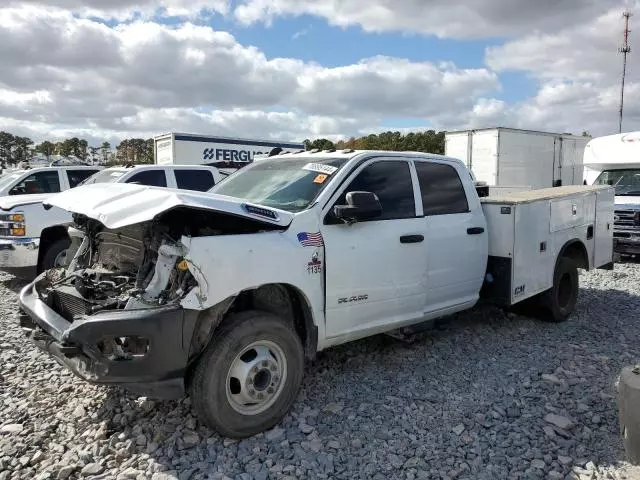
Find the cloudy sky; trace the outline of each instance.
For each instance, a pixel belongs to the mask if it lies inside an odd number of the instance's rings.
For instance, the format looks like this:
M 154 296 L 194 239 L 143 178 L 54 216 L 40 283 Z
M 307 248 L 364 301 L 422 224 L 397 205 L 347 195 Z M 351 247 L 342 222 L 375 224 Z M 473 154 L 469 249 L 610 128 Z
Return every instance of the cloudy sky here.
M 622 40 L 622 10 L 627 7 L 639 11 L 640 3 L 611 0 L 1 0 L 0 13 L 0 129 L 40 139 L 78 135 L 95 142 L 133 136 L 151 136 L 170 131 L 292 140 L 321 137 L 337 138 L 383 130 L 454 129 L 501 126 L 579 133 L 585 130 L 596 135 L 616 132 L 621 58 L 616 52 Z M 640 69 L 634 49 L 630 55 L 625 104 L 625 130 L 640 129 Z

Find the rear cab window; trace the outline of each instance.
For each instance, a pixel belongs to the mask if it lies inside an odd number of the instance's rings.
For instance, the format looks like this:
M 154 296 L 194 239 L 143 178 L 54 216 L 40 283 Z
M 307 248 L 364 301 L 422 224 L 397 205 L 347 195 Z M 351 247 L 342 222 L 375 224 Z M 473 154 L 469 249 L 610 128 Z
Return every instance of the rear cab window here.
M 177 188 L 180 189 L 200 191 L 205 192 L 214 186 L 215 182 L 212 171 L 204 169 L 175 169 L 173 170 L 176 180 Z
M 160 169 L 155 169 L 151 170 L 145 170 L 135 173 L 129 178 L 124 183 L 129 183 L 150 186 L 163 187 L 167 187 L 165 171 Z
M 70 188 L 74 188 L 80 184 L 85 180 L 100 171 L 96 169 L 79 169 L 71 170 L 71 169 L 66 171 L 67 176 Z

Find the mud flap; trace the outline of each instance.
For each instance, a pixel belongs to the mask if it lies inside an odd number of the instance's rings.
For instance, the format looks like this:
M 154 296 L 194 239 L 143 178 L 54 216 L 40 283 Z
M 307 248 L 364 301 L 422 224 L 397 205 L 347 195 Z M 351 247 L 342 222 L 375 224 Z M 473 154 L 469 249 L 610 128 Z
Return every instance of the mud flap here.
M 640 465 L 640 365 L 633 367 L 625 367 L 621 372 L 618 389 L 618 398 L 620 430 L 627 457 L 630 463 L 634 465 Z

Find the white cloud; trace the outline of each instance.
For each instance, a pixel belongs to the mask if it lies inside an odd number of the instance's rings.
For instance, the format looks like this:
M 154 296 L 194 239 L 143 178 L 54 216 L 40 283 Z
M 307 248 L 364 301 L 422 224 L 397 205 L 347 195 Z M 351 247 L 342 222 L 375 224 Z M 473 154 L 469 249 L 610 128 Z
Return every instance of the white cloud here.
M 171 130 L 296 140 L 308 137 L 337 137 L 364 134 L 379 129 L 386 121 L 395 119 L 436 128 L 488 127 L 497 125 L 562 131 L 608 133 L 617 127 L 620 56 L 615 54 L 621 38 L 621 0 L 541 0 L 537 2 L 485 0 L 466 1 L 422 0 L 318 0 L 312 3 L 295 0 L 240 0 L 231 8 L 226 0 L 201 1 L 175 0 L 20 0 L 9 0 L 16 6 L 0 8 L 0 129 L 29 133 L 33 138 L 79 135 L 94 139 L 153 135 Z M 348 65 L 328 67 L 292 58 L 271 58 L 257 47 L 240 44 L 233 35 L 186 21 L 171 25 L 154 22 L 153 14 L 194 16 L 204 8 L 230 14 L 246 24 L 269 21 L 276 16 L 310 14 L 323 17 L 336 26 L 358 25 L 368 31 L 398 31 L 466 38 L 481 36 L 515 35 L 511 41 L 486 49 L 486 68 L 461 69 L 449 61 L 437 64 L 377 55 Z M 516 71 L 532 77 L 539 89 L 531 98 L 511 103 L 494 97 L 501 91 L 500 73 Z M 630 61 L 624 126 L 640 129 L 640 72 Z M 112 27 L 88 17 L 89 13 L 102 18 L 138 18 Z
M 615 85 L 603 87 L 590 83 L 553 83 L 545 84 L 534 98 L 518 106 L 517 118 L 526 119 L 529 123 L 550 129 L 580 133 L 585 129 L 593 134 L 617 133 L 619 100 L 619 86 Z M 624 125 L 627 130 L 631 128 L 636 129 L 640 128 L 640 84 L 634 82 L 627 85 L 625 96 L 625 116 Z
M 622 42 L 622 18 L 623 4 L 619 5 L 586 22 L 579 22 L 553 33 L 531 33 L 496 47 L 488 48 L 486 52 L 486 64 L 497 72 L 521 72 L 537 81 L 539 85 L 538 93 L 531 98 L 504 110 L 505 118 L 515 125 L 578 132 L 586 130 L 596 135 L 617 132 L 622 58 L 616 51 Z M 624 118 L 624 129 L 640 129 L 640 69 L 636 69 L 633 51 L 628 66 Z M 637 1 L 633 6 L 637 9 L 640 5 Z
M 83 16 L 107 19 L 127 20 L 139 16 L 148 17 L 156 15 L 186 17 L 192 17 L 198 14 L 211 13 L 229 14 L 229 0 L 8 0 L 9 6 L 14 5 L 32 4 L 37 6 L 54 7 L 74 12 Z
M 375 57 L 353 64 L 330 68 L 289 58 L 269 58 L 256 47 L 241 45 L 231 34 L 188 23 L 170 26 L 143 20 L 111 27 L 61 10 L 24 6 L 19 8 L 0 9 L 0 54 L 6 66 L 0 72 L 0 116 L 27 119 L 68 128 L 93 131 L 158 133 L 167 130 L 210 130 L 220 133 L 239 135 L 325 136 L 358 133 L 362 128 L 381 124 L 386 118 L 404 116 L 419 118 L 437 117 L 444 111 L 461 113 L 473 106 L 475 98 L 500 88 L 497 76 L 486 69 L 460 69 L 451 64 L 438 65 L 387 57 Z
M 88 121 L 85 125 L 73 125 L 55 124 L 29 119 L 20 119 L 0 115 L 0 130 L 6 130 L 18 135 L 27 136 L 37 141 L 44 139 L 58 140 L 75 136 L 86 139 L 93 145 L 106 140 L 116 145 L 120 139 L 132 137 L 147 138 L 170 131 L 179 131 L 195 133 L 270 139 L 299 141 L 305 138 L 325 137 L 336 140 L 342 137 L 341 132 L 350 131 L 357 133 L 369 132 L 374 126 L 365 124 L 356 119 L 340 119 L 316 116 L 309 116 L 292 112 L 271 112 L 244 110 L 240 109 L 211 111 L 202 113 L 188 108 L 176 108 L 172 109 L 143 109 L 130 116 L 111 118 L 99 125 Z
M 524 36 L 497 47 L 488 48 L 486 54 L 486 64 L 496 71 L 523 71 L 537 78 L 548 80 L 586 80 L 599 83 L 607 83 L 618 79 L 621 71 L 621 56 L 616 53 L 622 42 L 622 8 L 614 8 L 588 22 L 569 27 L 554 33 L 535 33 Z M 636 75 L 640 75 L 640 69 L 630 69 Z
M 550 31 L 560 28 L 570 22 L 578 23 L 587 20 L 617 4 L 617 0 L 430 0 L 242 0 L 233 12 L 237 20 L 247 25 L 259 22 L 269 23 L 277 16 L 298 16 L 309 14 L 324 18 L 331 24 L 343 27 L 356 25 L 369 32 L 399 31 L 410 32 L 447 38 L 470 38 L 518 35 L 523 31 L 535 29 Z

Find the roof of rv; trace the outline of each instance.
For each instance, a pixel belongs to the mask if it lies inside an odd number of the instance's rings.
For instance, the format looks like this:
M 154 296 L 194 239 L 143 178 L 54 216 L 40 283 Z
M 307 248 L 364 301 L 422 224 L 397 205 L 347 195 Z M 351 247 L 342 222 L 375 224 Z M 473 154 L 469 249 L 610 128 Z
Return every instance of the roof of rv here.
M 630 132 L 599 137 L 593 139 L 586 145 L 584 156 L 584 165 L 606 165 L 615 164 L 619 165 L 636 164 L 640 163 L 640 130 L 634 132 Z

